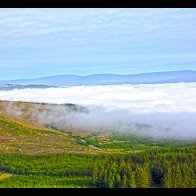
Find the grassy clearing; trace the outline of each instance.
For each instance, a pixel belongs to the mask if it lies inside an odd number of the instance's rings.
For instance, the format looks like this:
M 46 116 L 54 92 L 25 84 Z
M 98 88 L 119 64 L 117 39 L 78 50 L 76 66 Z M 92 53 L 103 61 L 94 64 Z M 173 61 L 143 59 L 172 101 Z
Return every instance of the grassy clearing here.
M 13 176 L 0 181 L 0 188 L 45 188 L 84 188 L 91 187 L 91 178 L 87 176 L 77 177 L 56 177 L 42 176 L 28 175 L 30 176 L 20 175 L 13 175 Z

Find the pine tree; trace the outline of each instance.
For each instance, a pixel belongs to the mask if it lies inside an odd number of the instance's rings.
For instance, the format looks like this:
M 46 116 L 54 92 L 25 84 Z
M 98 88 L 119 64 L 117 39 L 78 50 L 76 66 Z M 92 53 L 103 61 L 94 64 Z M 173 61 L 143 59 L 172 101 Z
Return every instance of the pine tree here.
M 129 185 L 130 188 L 136 188 L 137 187 L 135 181 L 135 172 L 131 172 L 130 174 Z
M 150 186 L 150 176 L 149 167 L 146 165 L 142 166 L 144 167 L 140 166 L 137 165 L 136 168 L 136 186 L 140 188 L 149 188 Z
M 108 186 L 109 188 L 113 188 L 114 184 L 114 175 L 111 169 L 111 167 L 108 172 Z
M 164 187 L 167 188 L 172 188 L 172 172 L 171 165 L 168 163 L 167 165 L 165 174 L 164 179 Z
M 121 186 L 121 181 L 120 174 L 118 172 L 115 176 L 115 179 L 114 188 L 120 188 Z
M 93 178 L 92 176 L 93 182 L 94 183 L 92 184 L 97 185 L 98 180 L 99 176 L 98 178 L 99 171 L 98 167 L 95 165 L 93 172 Z
M 128 186 L 128 180 L 126 175 L 124 175 L 122 179 L 122 188 L 127 188 Z

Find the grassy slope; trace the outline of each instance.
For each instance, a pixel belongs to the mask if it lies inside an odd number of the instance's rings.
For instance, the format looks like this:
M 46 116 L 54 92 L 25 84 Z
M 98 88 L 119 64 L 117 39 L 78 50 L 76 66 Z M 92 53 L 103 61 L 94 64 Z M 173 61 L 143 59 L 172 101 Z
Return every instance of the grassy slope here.
M 4 116 L 0 116 L 0 152 L 19 153 L 37 154 L 40 153 L 51 153 L 74 152 L 80 152 L 87 153 L 94 152 L 92 148 L 91 150 L 88 146 L 80 145 L 76 142 L 76 140 L 65 133 L 62 133 L 54 130 L 34 128 L 30 128 L 26 125 Z

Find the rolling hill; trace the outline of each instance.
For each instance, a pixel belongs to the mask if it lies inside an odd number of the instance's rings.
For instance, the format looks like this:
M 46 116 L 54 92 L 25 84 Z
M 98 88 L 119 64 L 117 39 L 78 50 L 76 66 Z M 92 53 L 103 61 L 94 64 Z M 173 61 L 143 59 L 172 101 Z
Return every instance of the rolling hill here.
M 86 76 L 70 75 L 64 75 L 54 76 L 44 77 L 32 79 L 10 80 L 8 81 L 0 81 L 2 83 L 7 83 L 21 85 L 22 82 L 25 85 L 36 85 L 57 86 L 64 86 L 85 85 L 105 85 L 126 84 L 158 84 L 169 83 L 190 82 L 196 82 L 196 71 L 172 71 L 168 72 L 155 72 L 151 73 L 135 74 L 124 75 L 114 74 L 95 74 Z
M 93 151 L 93 149 L 77 144 L 76 140 L 65 133 L 63 133 L 53 130 L 28 127 L 26 124 L 19 122 L 13 120 L 2 116 L 0 116 L 0 151 L 6 153 L 6 152 L 13 153 L 25 153 L 32 154 L 53 153 L 74 152 L 89 153 Z
M 0 102 L 0 152 L 19 153 L 31 154 L 54 153 L 72 152 L 85 153 L 96 153 L 96 149 L 91 148 L 87 145 L 83 145 L 79 144 L 77 140 L 69 134 L 55 130 L 54 129 L 45 127 L 35 122 L 30 121 L 33 119 L 17 118 L 11 117 L 11 115 L 7 114 L 3 108 L 9 102 Z M 26 103 L 23 103 L 23 108 Z M 33 107 L 36 108 L 36 105 Z

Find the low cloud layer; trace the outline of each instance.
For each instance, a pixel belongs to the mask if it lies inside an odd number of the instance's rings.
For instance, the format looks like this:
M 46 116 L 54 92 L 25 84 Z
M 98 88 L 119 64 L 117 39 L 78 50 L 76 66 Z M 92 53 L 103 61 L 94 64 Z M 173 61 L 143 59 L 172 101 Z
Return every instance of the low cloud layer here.
M 72 103 L 81 105 L 87 107 L 90 112 L 69 112 L 62 106 L 51 107 L 49 111 L 36 113 L 37 118 L 41 123 L 52 124 L 61 128 L 67 128 L 69 127 L 78 129 L 99 130 L 113 130 L 130 132 L 136 134 L 153 136 L 157 138 L 161 137 L 181 139 L 196 139 L 196 83 L 180 83 L 176 84 L 161 84 L 125 85 L 103 86 L 79 86 L 64 88 L 32 89 L 24 89 L 8 91 L 0 91 L 0 100 L 23 101 L 36 102 L 55 103 L 59 104 L 66 103 Z M 9 111 L 13 112 L 18 115 L 22 115 L 18 108 L 9 107 Z

